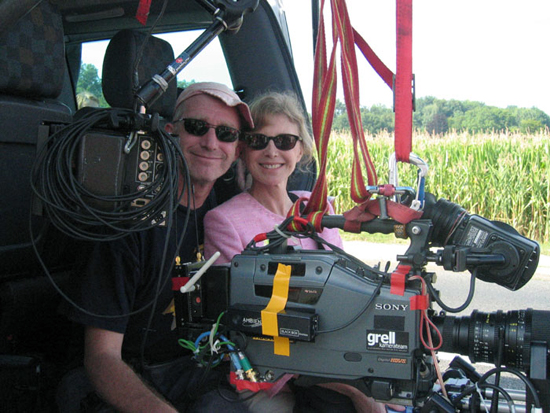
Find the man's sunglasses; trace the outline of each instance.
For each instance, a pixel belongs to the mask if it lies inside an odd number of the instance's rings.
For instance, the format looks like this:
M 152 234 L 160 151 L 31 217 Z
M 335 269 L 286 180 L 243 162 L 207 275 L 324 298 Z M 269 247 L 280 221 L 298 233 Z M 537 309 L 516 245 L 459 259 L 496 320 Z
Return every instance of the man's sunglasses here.
M 173 123 L 183 122 L 184 128 L 187 133 L 197 136 L 204 136 L 211 128 L 215 129 L 216 136 L 219 141 L 228 143 L 237 141 L 240 136 L 240 130 L 228 126 L 220 125 L 212 125 L 203 120 L 187 118 L 181 118 Z
M 260 150 L 264 149 L 269 145 L 269 141 L 273 141 L 274 144 L 277 149 L 285 151 L 293 149 L 298 141 L 302 141 L 301 137 L 291 134 L 280 134 L 274 137 L 267 136 L 262 134 L 254 133 L 244 133 L 242 139 L 247 145 L 249 147 L 254 150 Z

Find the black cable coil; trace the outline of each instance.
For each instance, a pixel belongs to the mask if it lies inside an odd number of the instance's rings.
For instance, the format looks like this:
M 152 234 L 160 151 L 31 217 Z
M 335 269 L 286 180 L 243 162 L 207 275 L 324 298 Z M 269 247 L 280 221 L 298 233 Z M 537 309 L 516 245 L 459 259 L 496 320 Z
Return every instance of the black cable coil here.
M 40 201 L 44 213 L 59 230 L 74 238 L 87 240 L 106 241 L 121 238 L 133 232 L 141 231 L 160 224 L 176 209 L 181 197 L 178 193 L 178 165 L 187 168 L 178 140 L 158 127 L 158 116 L 140 114 L 124 109 L 101 109 L 87 112 L 81 118 L 50 136 L 39 152 L 33 167 L 31 177 L 31 185 L 35 194 Z M 145 130 L 158 147 L 163 157 L 163 168 L 159 168 L 152 182 L 141 187 L 136 191 L 114 195 L 99 195 L 88 190 L 80 181 L 77 174 L 78 162 L 82 162 L 78 155 L 84 136 L 92 130 L 102 130 L 107 133 L 115 131 L 130 134 L 136 131 Z M 138 198 L 147 198 L 148 202 L 139 208 L 132 208 L 131 203 Z M 114 179 L 109 176 L 101 176 L 97 179 Z M 188 176 L 187 170 L 182 176 Z

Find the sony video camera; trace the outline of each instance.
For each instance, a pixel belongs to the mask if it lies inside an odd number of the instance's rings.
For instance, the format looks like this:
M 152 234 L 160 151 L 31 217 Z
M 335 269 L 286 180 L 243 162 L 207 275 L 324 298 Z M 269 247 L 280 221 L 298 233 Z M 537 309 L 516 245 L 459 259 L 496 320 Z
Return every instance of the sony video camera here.
M 304 250 L 288 246 L 283 236 L 288 220 L 267 236 L 269 244 L 259 247 L 253 242 L 228 265 L 211 267 L 192 290 L 183 294 L 176 290 L 176 313 L 182 336 L 193 339 L 216 323 L 233 344 L 237 353 L 247 357 L 248 371 L 241 372 L 240 379 L 271 384 L 287 373 L 299 375 L 296 384 L 305 385 L 332 382 L 346 383 L 381 401 L 410 406 L 425 411 L 461 411 L 479 404 L 479 397 L 470 388 L 488 389 L 488 394 L 497 393 L 484 377 L 471 373 L 472 367 L 458 357 L 443 377 L 445 384 L 438 383 L 436 350 L 466 355 L 474 362 L 494 363 L 498 369 L 526 372 L 524 379 L 538 383 L 526 398 L 535 406 L 550 405 L 548 349 L 550 341 L 550 311 L 524 310 L 488 313 L 473 311 L 471 316 L 455 317 L 433 310 L 432 303 L 441 299 L 431 285 L 431 273 L 426 272 L 426 263 L 432 262 L 454 271 L 470 271 L 475 277 L 515 290 L 525 285 L 533 275 L 539 260 L 539 244 L 519 235 L 512 227 L 468 214 L 458 205 L 428 197 L 422 218 L 403 225 L 389 219 L 377 219 L 362 224 L 361 231 L 404 234 L 412 241 L 406 253 L 397 257 L 400 263 L 393 273 L 369 266 L 334 246 L 331 250 Z M 275 296 L 286 299 L 284 310 L 276 314 L 277 337 L 265 334 L 263 312 Z M 342 216 L 323 217 L 323 226 L 343 228 L 345 220 Z M 289 285 L 281 290 L 276 280 L 280 268 L 290 270 Z M 285 340 L 286 356 L 277 351 L 275 341 Z M 450 392 L 442 397 L 442 386 Z M 307 235 L 323 241 L 311 232 Z

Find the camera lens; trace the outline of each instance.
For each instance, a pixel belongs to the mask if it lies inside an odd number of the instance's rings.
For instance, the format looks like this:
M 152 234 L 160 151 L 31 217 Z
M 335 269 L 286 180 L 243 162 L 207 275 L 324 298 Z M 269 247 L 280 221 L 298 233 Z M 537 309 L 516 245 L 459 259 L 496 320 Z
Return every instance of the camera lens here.
M 434 317 L 434 323 L 442 333 L 443 343 L 440 351 L 464 355 L 469 357 L 472 362 L 484 362 L 499 365 L 498 361 L 499 353 L 502 349 L 501 365 L 512 367 L 525 371 L 530 368 L 531 350 L 533 343 L 539 341 L 546 343 L 550 342 L 550 311 L 543 311 L 528 309 L 504 312 L 500 310 L 496 312 L 486 313 L 475 310 L 469 316 L 457 317 L 441 315 Z
M 435 197 L 430 194 L 426 194 L 426 203 L 423 218 L 428 218 L 432 220 L 433 224 L 433 230 L 431 240 L 434 246 L 442 246 L 446 245 L 456 229 L 463 220 L 464 218 L 469 216 L 462 207 L 449 201 L 444 199 L 440 199 L 435 202 Z

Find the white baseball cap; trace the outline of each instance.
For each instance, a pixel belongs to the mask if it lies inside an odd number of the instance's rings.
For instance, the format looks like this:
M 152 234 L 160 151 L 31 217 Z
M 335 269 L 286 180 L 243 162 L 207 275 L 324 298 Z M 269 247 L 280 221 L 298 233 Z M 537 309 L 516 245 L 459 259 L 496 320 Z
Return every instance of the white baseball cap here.
M 248 129 L 253 129 L 254 125 L 248 105 L 240 99 L 236 93 L 226 85 L 214 82 L 198 82 L 190 85 L 182 91 L 177 99 L 174 114 L 183 102 L 191 97 L 201 94 L 207 94 L 220 100 L 230 107 L 236 107 L 247 125 Z

